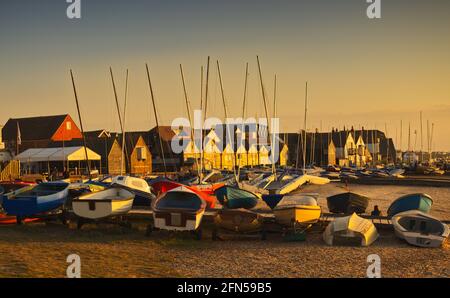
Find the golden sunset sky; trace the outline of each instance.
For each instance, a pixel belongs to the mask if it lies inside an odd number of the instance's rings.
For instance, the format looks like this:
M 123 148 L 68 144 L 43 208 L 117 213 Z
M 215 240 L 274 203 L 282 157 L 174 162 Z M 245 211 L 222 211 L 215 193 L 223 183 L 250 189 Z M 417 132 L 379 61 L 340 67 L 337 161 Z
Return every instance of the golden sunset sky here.
M 124 95 L 125 69 L 130 71 L 128 107 L 126 129 L 131 130 L 146 130 L 155 125 L 145 71 L 145 62 L 149 63 L 159 114 L 163 124 L 170 124 L 175 117 L 187 117 L 178 65 L 183 63 L 189 96 L 194 108 L 200 105 L 200 66 L 205 66 L 207 55 L 211 56 L 211 72 L 209 90 L 208 115 L 224 117 L 215 61 L 220 60 L 229 113 L 233 117 L 240 117 L 243 94 L 245 63 L 249 63 L 248 109 L 247 116 L 264 116 L 256 60 L 259 54 L 268 98 L 273 101 L 273 80 L 275 73 L 278 78 L 277 102 L 282 132 L 293 132 L 302 129 L 305 81 L 309 82 L 309 114 L 308 129 L 321 128 L 325 131 L 335 127 L 376 128 L 387 131 L 400 148 L 400 120 L 404 120 L 402 149 L 406 149 L 408 123 L 417 132 L 416 149 L 420 149 L 419 111 L 423 111 L 425 145 L 426 141 L 426 119 L 435 124 L 433 150 L 450 150 L 450 0 L 415 1 L 409 0 L 382 1 L 382 18 L 374 20 L 366 18 L 366 0 L 325 1 L 209 0 L 130 1 L 82 0 L 82 19 L 72 21 L 66 17 L 66 1 L 50 0 L 39 1 L 23 0 L 19 1 L 7 0 L 0 5 L 0 125 L 10 118 L 69 113 L 78 122 L 69 73 L 70 68 L 74 70 L 85 128 L 119 130 L 108 67 L 112 66 L 115 72 L 121 103 Z

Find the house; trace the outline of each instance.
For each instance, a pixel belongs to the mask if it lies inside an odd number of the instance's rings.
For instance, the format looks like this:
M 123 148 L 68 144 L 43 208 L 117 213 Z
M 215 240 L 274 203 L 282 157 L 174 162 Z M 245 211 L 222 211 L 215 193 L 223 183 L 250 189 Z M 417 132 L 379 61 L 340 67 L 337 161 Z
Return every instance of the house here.
M 112 133 L 106 130 L 97 130 L 93 131 L 88 131 L 84 133 L 86 140 L 86 145 L 91 148 L 101 156 L 101 163 L 99 171 L 101 173 L 107 173 L 111 175 L 116 175 L 120 174 L 121 147 L 117 139 L 119 134 L 115 133 Z M 79 140 L 77 144 L 82 146 L 83 142 Z M 125 168 L 125 160 L 123 163 L 123 168 Z
M 220 169 L 222 164 L 222 156 L 221 158 L 222 152 L 219 147 L 222 141 L 216 133 L 213 127 L 205 136 L 203 152 L 203 156 L 204 168 L 208 170 L 213 169 Z
M 82 138 L 82 133 L 68 113 L 63 115 L 47 116 L 9 119 L 2 129 L 3 142 L 5 143 L 5 147 L 16 154 L 30 148 L 43 148 L 51 146 L 52 143 L 57 142 L 64 142 Z
M 85 132 L 86 144 L 95 151 L 102 156 L 101 173 L 107 173 L 111 175 L 118 175 L 122 173 L 127 173 L 133 175 L 146 175 L 152 172 L 152 154 L 144 139 L 144 132 L 125 132 L 125 141 L 124 154 L 122 159 L 122 134 L 109 132 L 105 130 L 97 130 L 93 131 Z
M 265 145 L 260 145 L 259 148 L 259 165 L 270 165 L 271 163 L 270 158 L 269 156 L 270 152 L 267 146 Z
M 283 134 L 283 140 L 288 148 L 286 165 L 302 167 L 303 165 L 303 147 L 306 145 L 305 158 L 306 160 L 305 165 L 311 165 L 324 166 L 336 164 L 336 148 L 330 132 L 322 133 L 316 131 L 315 133 L 306 133 L 306 143 L 307 144 L 303 144 L 304 130 L 299 133 L 287 133 Z M 281 152 L 283 152 L 283 146 Z
M 144 139 L 143 134 L 139 132 L 125 132 L 125 138 L 127 161 L 127 173 L 130 173 L 132 175 L 147 175 L 151 173 L 153 164 L 152 154 Z
M 182 142 L 180 145 L 183 149 L 183 162 L 187 162 L 188 161 L 193 164 L 200 160 L 201 156 L 200 148 L 201 144 L 200 138 L 197 138 L 201 132 L 202 131 L 197 131 L 197 135 L 196 133 L 193 134 L 194 138 L 195 139 L 192 139 L 191 134 L 182 129 L 179 129 L 176 133 L 177 138 Z
M 174 153 L 171 147 L 172 141 L 178 139 L 177 134 L 172 128 L 171 126 L 162 126 L 156 127 L 156 126 L 150 130 L 146 132 L 141 132 L 144 140 L 150 149 L 153 158 L 152 165 L 153 171 L 160 172 L 164 171 L 164 162 L 165 162 L 167 171 L 177 171 L 182 166 L 183 162 L 183 153 Z
M 0 125 L 0 150 L 1 150 L 5 149 L 5 145 L 2 138 L 2 130 L 3 126 Z
M 312 150 L 307 145 L 307 154 L 313 154 L 309 157 L 310 163 L 317 166 L 321 166 L 336 165 L 336 147 L 331 134 L 327 132 L 323 133 L 319 132 L 314 132 L 316 133 L 311 133 L 307 135 L 307 140 L 311 140 L 311 143 L 313 147 Z
M 279 165 L 283 167 L 286 166 L 287 166 L 288 162 L 289 153 L 289 149 L 287 144 L 283 143 L 282 147 L 280 151 L 279 161 Z
M 257 166 L 260 164 L 259 157 L 259 153 L 258 146 L 255 144 L 251 144 L 247 152 L 247 165 L 251 167 Z
M 387 163 L 395 161 L 396 155 L 396 150 L 392 138 L 387 138 L 384 132 L 377 130 L 365 130 L 363 126 L 360 132 L 362 137 L 362 138 L 366 145 L 370 158 L 366 162 L 370 162 L 381 163 L 379 162 Z

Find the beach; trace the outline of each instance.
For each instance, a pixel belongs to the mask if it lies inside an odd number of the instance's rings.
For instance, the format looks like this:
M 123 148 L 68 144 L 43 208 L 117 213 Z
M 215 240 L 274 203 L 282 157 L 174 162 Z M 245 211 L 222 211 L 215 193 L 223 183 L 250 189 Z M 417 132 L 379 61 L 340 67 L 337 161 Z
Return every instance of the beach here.
M 306 242 L 285 242 L 280 235 L 270 234 L 265 242 L 256 238 L 228 237 L 223 241 L 212 241 L 207 228 L 204 233 L 204 239 L 200 241 L 194 240 L 191 235 L 170 234 L 157 232 L 148 237 L 145 236 L 145 226 L 136 225 L 132 229 L 110 225 L 86 225 L 80 230 L 66 227 L 59 223 L 40 223 L 27 224 L 20 226 L 0 226 L 0 277 L 65 277 L 67 265 L 66 259 L 69 254 L 78 254 L 81 259 L 81 277 L 88 277 L 348 277 L 365 277 L 368 265 L 367 258 L 370 254 L 380 255 L 382 277 L 450 277 L 450 246 L 448 242 L 441 248 L 429 249 L 414 247 L 396 237 L 391 227 L 379 228 L 380 237 L 370 247 L 354 247 L 328 246 L 323 242 L 321 230 L 316 228 L 308 232 Z M 372 210 L 374 205 L 378 205 L 384 214 L 392 201 L 403 194 L 421 192 L 431 195 L 434 201 L 431 214 L 443 220 L 450 220 L 450 189 L 426 187 L 348 185 L 350 190 L 372 198 L 367 211 Z M 333 183 L 323 186 L 308 185 L 296 192 L 319 192 L 319 202 L 323 212 L 328 212 L 326 205 L 326 197 L 344 191 L 346 186 L 340 183 Z M 267 208 L 261 203 L 261 208 Z

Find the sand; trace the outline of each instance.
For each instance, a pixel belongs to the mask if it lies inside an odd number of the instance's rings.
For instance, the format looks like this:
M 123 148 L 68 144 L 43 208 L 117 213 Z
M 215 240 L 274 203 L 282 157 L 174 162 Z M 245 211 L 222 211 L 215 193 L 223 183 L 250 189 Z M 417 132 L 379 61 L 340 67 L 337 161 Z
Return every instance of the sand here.
M 191 235 L 175 235 L 164 233 L 155 233 L 149 237 L 144 236 L 144 226 L 135 226 L 132 230 L 110 225 L 86 225 L 82 230 L 70 229 L 60 224 L 33 223 L 22 226 L 0 226 L 0 277 L 65 277 L 68 264 L 65 260 L 69 254 L 78 253 L 81 259 L 81 277 L 365 277 L 367 268 L 367 255 L 378 254 L 381 259 L 381 273 L 383 277 L 450 277 L 450 244 L 445 244 L 443 248 L 427 249 L 414 247 L 395 237 L 391 227 L 379 229 L 380 237 L 371 247 L 331 247 L 324 244 L 319 228 L 309 231 L 306 242 L 286 242 L 278 235 L 269 235 L 269 239 L 265 241 L 240 237 L 229 237 L 224 241 L 212 241 L 207 228 L 202 241 L 193 240 Z M 391 201 L 401 195 L 416 192 L 426 192 L 434 198 L 434 204 L 431 214 L 446 220 L 450 220 L 450 190 L 443 188 L 393 186 L 375 186 L 351 185 L 350 190 L 366 195 L 372 199 L 369 210 L 377 203 L 385 213 Z M 344 191 L 344 185 L 335 183 L 324 186 L 307 186 L 300 192 L 316 192 L 320 193 L 319 202 L 326 213 L 326 196 Z

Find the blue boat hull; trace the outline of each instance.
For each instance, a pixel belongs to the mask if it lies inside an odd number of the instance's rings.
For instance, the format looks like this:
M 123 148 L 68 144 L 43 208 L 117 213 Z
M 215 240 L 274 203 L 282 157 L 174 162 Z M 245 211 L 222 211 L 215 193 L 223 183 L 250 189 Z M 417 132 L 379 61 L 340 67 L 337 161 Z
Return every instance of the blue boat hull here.
M 392 203 L 387 212 L 388 216 L 391 217 L 401 212 L 412 210 L 419 210 L 427 214 L 430 210 L 433 202 L 430 196 L 423 194 L 410 194 L 399 198 Z
M 283 194 L 270 194 L 266 195 L 262 195 L 262 200 L 272 209 L 274 209 L 278 204 L 284 196 Z
M 54 210 L 60 207 L 64 204 L 65 198 L 56 200 L 43 201 L 39 201 L 36 197 L 23 197 L 12 200 L 4 200 L 3 207 L 7 214 L 22 217 L 32 216 L 37 214 L 44 213 Z
M 52 211 L 63 206 L 69 193 L 68 186 L 70 185 L 67 183 L 49 182 L 51 183 L 44 183 L 31 187 L 26 187 L 13 192 L 12 193 L 3 195 L 2 206 L 8 215 L 12 215 L 23 218 L 30 217 L 35 215 Z

